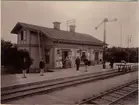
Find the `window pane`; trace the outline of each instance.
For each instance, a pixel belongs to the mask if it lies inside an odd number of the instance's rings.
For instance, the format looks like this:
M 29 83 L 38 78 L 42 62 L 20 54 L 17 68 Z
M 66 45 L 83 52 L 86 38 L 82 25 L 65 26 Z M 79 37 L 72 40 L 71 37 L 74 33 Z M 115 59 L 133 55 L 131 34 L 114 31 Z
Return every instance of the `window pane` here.
M 26 40 L 26 31 L 24 31 L 24 40 Z
M 21 40 L 23 40 L 23 31 L 21 31 Z
M 46 64 L 49 64 L 50 58 L 50 50 L 49 49 L 45 49 L 45 58 Z

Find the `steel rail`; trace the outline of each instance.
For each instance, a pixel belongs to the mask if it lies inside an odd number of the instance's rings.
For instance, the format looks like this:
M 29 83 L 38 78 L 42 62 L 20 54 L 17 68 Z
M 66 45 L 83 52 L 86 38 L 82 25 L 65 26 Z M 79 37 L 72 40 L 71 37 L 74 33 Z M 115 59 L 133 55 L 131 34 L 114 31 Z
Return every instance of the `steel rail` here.
M 92 79 L 96 79 L 100 78 L 98 79 L 103 78 L 100 76 L 103 76 L 104 79 L 104 76 L 107 76 L 111 74 L 112 76 L 112 74 L 114 75 L 115 73 L 122 74 L 118 72 L 111 72 L 109 73 L 104 74 L 104 73 L 98 75 L 92 76 L 88 76 L 87 78 L 87 76 L 83 78 L 78 78 L 71 80 L 67 80 L 59 81 L 55 83 L 51 84 L 52 83 L 48 84 L 44 84 L 41 86 L 39 85 L 38 87 L 38 85 L 34 87 L 31 88 L 27 87 L 24 89 L 21 88 L 21 90 L 9 92 L 7 91 L 3 92 L 2 97 L 1 95 L 1 100 L 2 102 L 17 98 L 30 95 L 31 94 L 39 93 L 43 92 L 43 94 L 46 90 L 47 92 L 50 91 L 54 91 L 56 89 L 67 86 L 70 86 L 83 83 L 84 82 L 89 82 L 89 80 L 91 81 Z
M 95 100 L 99 99 L 103 99 L 103 97 L 108 96 L 112 96 L 110 94 L 114 93 L 115 92 L 119 92 L 117 91 L 124 89 L 122 88 L 128 87 L 130 86 L 130 88 L 134 89 L 132 90 L 124 92 L 126 93 L 121 93 L 124 94 L 119 97 L 115 97 L 116 100 L 113 100 L 107 104 L 105 105 L 112 105 L 121 99 L 126 98 L 124 97 L 128 96 L 133 93 L 138 91 L 138 89 L 135 89 L 138 87 L 132 87 L 134 86 L 131 87 L 130 85 L 134 84 L 138 84 L 137 83 L 138 80 L 133 80 L 135 81 L 132 81 L 123 85 L 117 87 L 104 92 L 99 94 L 95 96 L 93 96 L 87 99 L 80 102 L 79 101 L 79 105 L 84 104 L 90 103 L 88 104 L 92 103 L 90 104 L 100 105 L 96 103 Z M 108 100 L 110 101 L 109 98 Z
M 1 101 L 4 102 L 9 100 L 16 99 L 27 96 L 32 95 L 38 94 L 39 93 L 43 93 L 44 95 L 44 91 L 46 93 L 51 92 L 55 90 L 56 90 L 70 86 L 76 85 L 80 84 L 94 81 L 102 79 L 109 78 L 115 76 L 122 75 L 123 73 L 116 71 L 112 71 L 110 72 L 97 74 L 96 72 L 97 75 L 91 74 L 93 75 L 85 75 L 82 77 L 74 78 L 73 80 L 73 78 L 65 80 L 57 81 L 53 83 L 49 83 L 40 85 L 40 84 L 33 87 L 25 87 L 23 90 L 22 88 L 18 90 L 19 89 L 9 92 L 11 91 L 7 92 L 9 91 L 2 92 Z M 131 71 L 132 72 L 135 70 Z

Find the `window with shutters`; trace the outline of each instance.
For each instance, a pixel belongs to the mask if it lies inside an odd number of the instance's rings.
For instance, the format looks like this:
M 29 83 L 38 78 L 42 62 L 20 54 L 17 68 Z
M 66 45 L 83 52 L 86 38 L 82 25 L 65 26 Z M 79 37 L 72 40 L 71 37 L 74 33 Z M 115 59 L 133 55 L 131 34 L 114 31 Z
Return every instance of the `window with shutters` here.
M 24 34 L 22 30 L 21 33 L 21 40 L 24 40 Z
M 45 60 L 46 64 L 49 64 L 50 60 L 50 49 L 45 49 Z
M 21 31 L 21 41 L 25 41 L 26 39 L 26 31 Z

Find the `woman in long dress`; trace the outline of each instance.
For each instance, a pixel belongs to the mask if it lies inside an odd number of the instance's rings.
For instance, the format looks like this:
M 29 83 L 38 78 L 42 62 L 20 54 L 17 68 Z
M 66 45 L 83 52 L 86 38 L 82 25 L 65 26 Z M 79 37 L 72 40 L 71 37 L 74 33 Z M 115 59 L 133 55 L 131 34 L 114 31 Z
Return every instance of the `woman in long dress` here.
M 59 65 L 62 70 L 63 67 L 62 60 L 59 60 Z

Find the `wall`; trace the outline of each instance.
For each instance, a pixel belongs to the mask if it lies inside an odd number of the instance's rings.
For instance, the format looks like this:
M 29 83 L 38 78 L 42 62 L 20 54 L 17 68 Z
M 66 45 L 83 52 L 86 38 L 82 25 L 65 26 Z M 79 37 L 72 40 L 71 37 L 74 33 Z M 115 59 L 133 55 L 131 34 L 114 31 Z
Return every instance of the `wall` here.
M 60 57 L 57 53 L 58 48 L 60 50 L 65 48 L 66 49 L 70 49 L 72 51 L 71 58 L 72 63 L 72 67 L 75 67 L 75 60 L 78 55 L 79 57 L 79 54 L 77 52 L 78 49 L 82 49 L 81 50 L 86 52 L 86 55 L 88 55 L 87 58 L 92 61 L 94 61 L 95 57 L 95 55 L 94 51 L 98 50 L 97 51 L 102 50 L 102 48 L 101 47 L 87 46 L 75 45 L 61 44 L 56 44 L 54 49 L 56 50 L 54 50 L 55 56 L 54 63 L 55 61 L 54 66 L 55 69 L 56 67 L 56 61 L 59 60 L 59 56 Z M 99 58 L 102 58 L 102 55 L 99 55 Z
M 31 58 L 33 58 L 33 61 L 34 59 L 32 66 L 31 64 L 31 68 L 39 68 L 39 53 L 38 46 L 35 46 L 29 47 L 30 41 L 32 45 L 36 45 L 38 43 L 37 36 L 36 35 L 31 33 L 31 37 L 30 34 L 30 31 L 29 30 L 21 29 L 18 34 L 17 37 L 17 44 L 19 45 L 19 49 L 26 49 L 30 54 Z M 24 31 L 24 33 L 26 37 L 26 39 L 25 40 L 21 40 L 21 31 Z M 31 41 L 30 39 L 31 38 Z
M 77 49 L 81 49 L 87 52 L 85 53 L 87 54 L 89 53 L 88 59 L 93 61 L 95 57 L 94 58 L 94 54 L 93 51 L 97 49 L 100 50 L 102 49 L 102 47 L 90 46 L 75 45 L 65 44 L 53 44 L 52 40 L 48 39 L 46 36 L 42 36 L 41 34 L 40 39 L 41 37 L 40 42 L 41 45 L 42 45 L 43 43 L 44 47 L 42 46 L 41 47 L 41 55 L 43 56 L 39 57 L 39 50 L 38 41 L 38 37 L 37 33 L 30 33 L 27 29 L 26 32 L 26 41 L 22 42 L 20 40 L 20 31 L 18 35 L 18 36 L 17 40 L 18 38 L 18 44 L 23 46 L 18 48 L 23 49 L 25 49 L 29 51 L 31 56 L 34 60 L 32 65 L 31 68 L 39 68 L 39 62 L 41 57 L 43 57 L 45 61 L 44 54 L 44 50 L 45 49 L 50 48 L 50 63 L 46 65 L 49 68 L 55 68 L 56 66 L 56 60 L 60 59 L 59 58 L 59 56 L 57 54 L 57 49 L 62 49 L 60 48 L 65 49 L 63 48 L 70 49 L 72 51 L 71 55 L 72 67 L 75 67 L 75 60 L 78 55 L 77 53 Z M 102 58 L 102 56 L 100 53 L 99 58 Z M 31 46 L 32 45 L 34 46 L 29 47 L 30 43 L 31 41 Z M 22 30 L 24 30 L 23 28 Z M 31 37 L 31 40 L 30 39 Z
M 31 67 L 32 68 L 39 68 L 39 60 L 40 62 L 39 58 L 40 60 L 39 56 L 39 52 L 37 47 L 32 47 L 31 50 L 31 58 L 33 58 L 33 63 Z
M 99 52 L 99 59 L 103 60 L 103 52 Z
M 29 33 L 29 31 L 25 29 L 21 29 L 18 34 L 17 37 L 17 43 L 18 45 L 25 44 L 29 44 L 30 31 Z M 23 31 L 25 35 L 25 40 L 21 40 L 21 31 Z
M 95 56 L 94 49 L 91 49 L 91 60 L 94 61 L 95 60 Z

